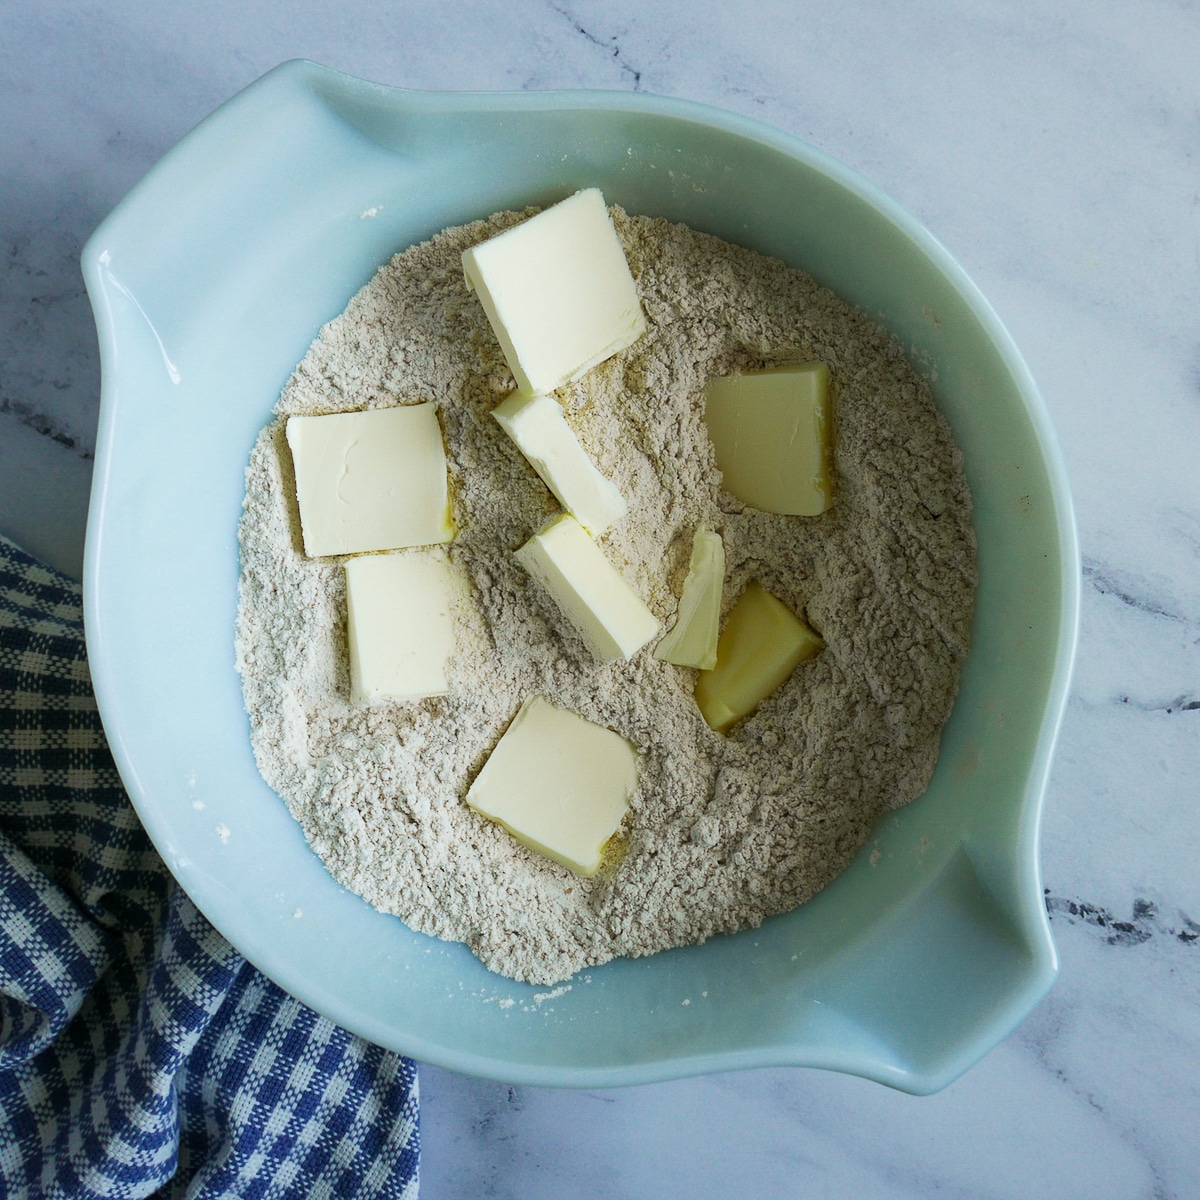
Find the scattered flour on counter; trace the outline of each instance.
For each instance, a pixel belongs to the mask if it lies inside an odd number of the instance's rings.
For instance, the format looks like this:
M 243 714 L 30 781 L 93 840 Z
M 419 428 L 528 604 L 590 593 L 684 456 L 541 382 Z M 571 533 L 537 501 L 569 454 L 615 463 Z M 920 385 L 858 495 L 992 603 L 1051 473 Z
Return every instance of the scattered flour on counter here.
M 970 498 L 959 454 L 925 384 L 889 335 L 799 271 L 682 226 L 612 210 L 650 325 L 644 338 L 558 394 L 582 443 L 629 502 L 629 514 L 599 541 L 607 556 L 669 628 L 697 526 L 721 532 L 727 552 L 726 610 L 755 577 L 822 633 L 827 646 L 726 738 L 708 729 L 691 698 L 695 673 L 655 659 L 648 648 L 630 661 L 599 666 L 511 555 L 558 506 L 489 413 L 514 384 L 480 305 L 464 284 L 460 253 L 530 214 L 507 213 L 445 232 L 394 257 L 323 331 L 296 370 L 251 455 L 240 535 L 242 567 L 236 648 L 257 762 L 337 881 L 421 932 L 466 943 L 491 970 L 544 986 L 618 955 L 642 955 L 750 926 L 809 899 L 847 865 L 880 813 L 914 799 L 928 784 L 966 653 L 976 577 Z M 287 416 L 430 401 L 439 401 L 461 533 L 448 554 L 471 584 L 471 601 L 457 615 L 459 637 L 449 696 L 363 708 L 350 704 L 342 561 L 303 557 L 284 427 Z M 616 871 L 585 880 L 532 853 L 466 807 L 461 797 L 521 703 L 533 692 L 626 736 L 643 756 L 622 860 Z M 833 507 L 819 518 L 782 517 L 749 510 L 723 491 L 701 420 L 701 389 L 712 375 L 814 359 L 829 363 L 836 388 L 838 489 Z

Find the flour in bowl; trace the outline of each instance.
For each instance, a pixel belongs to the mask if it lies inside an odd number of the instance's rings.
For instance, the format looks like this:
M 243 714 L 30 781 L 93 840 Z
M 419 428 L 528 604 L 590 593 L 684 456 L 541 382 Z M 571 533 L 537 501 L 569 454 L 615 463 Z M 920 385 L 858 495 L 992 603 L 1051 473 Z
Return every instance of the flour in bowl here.
M 916 798 L 929 782 L 967 648 L 976 576 L 970 497 L 959 453 L 928 389 L 891 336 L 801 272 L 680 225 L 612 210 L 649 325 L 643 338 L 559 393 L 583 447 L 626 499 L 630 511 L 598 543 L 666 628 L 672 623 L 696 528 L 720 532 L 727 556 L 725 610 L 755 578 L 821 633 L 826 646 L 726 737 L 709 729 L 692 700 L 696 672 L 655 659 L 649 647 L 631 660 L 599 665 L 511 555 L 558 507 L 490 411 L 515 385 L 484 313 L 462 278 L 461 251 L 530 215 L 510 212 L 447 231 L 394 257 L 320 334 L 290 380 L 251 455 L 241 530 L 242 569 L 236 646 L 257 763 L 336 880 L 418 931 L 466 943 L 491 970 L 543 986 L 619 955 L 639 956 L 747 927 L 808 900 L 848 864 L 880 813 Z M 361 708 L 350 701 L 342 562 L 303 556 L 284 426 L 287 417 L 429 401 L 440 404 L 460 534 L 447 551 L 472 588 L 459 613 L 448 696 Z M 464 805 L 465 791 L 523 701 L 533 693 L 621 734 L 641 753 L 641 773 L 625 829 L 628 848 L 616 869 L 586 880 L 535 854 Z M 837 499 L 820 517 L 784 517 L 751 510 L 723 492 L 701 416 L 704 383 L 718 375 L 810 360 L 828 363 L 837 392 Z

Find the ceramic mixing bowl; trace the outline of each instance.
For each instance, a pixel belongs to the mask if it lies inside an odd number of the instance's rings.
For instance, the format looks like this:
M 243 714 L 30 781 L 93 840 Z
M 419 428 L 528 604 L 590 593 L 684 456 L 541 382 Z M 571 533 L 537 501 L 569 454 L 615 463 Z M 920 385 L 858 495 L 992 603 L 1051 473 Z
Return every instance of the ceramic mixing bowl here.
M 1045 993 L 1057 972 L 1037 868 L 1038 823 L 1050 758 L 1066 697 L 1077 624 L 1077 550 L 1067 483 L 1044 405 L 1017 351 L 979 291 L 929 233 L 877 189 L 806 144 L 742 117 L 679 101 L 626 93 L 422 94 L 369 84 L 302 61 L 275 69 L 203 122 L 161 161 L 106 220 L 84 249 L 83 266 L 99 329 L 104 384 L 85 570 L 87 637 L 98 703 L 123 780 L 156 846 L 197 905 L 248 959 L 310 1006 L 377 1043 L 459 1071 L 548 1086 L 628 1084 L 741 1067 L 793 1064 L 847 1071 L 917 1093 L 942 1088 L 1004 1037 Z M 550 203 L 591 184 L 631 212 L 665 216 L 801 267 L 891 329 L 926 374 L 959 443 L 974 496 L 980 580 L 971 651 L 932 785 L 917 802 L 885 818 L 853 865 L 809 904 L 753 930 L 637 960 L 618 960 L 577 976 L 569 990 L 531 988 L 487 972 L 465 947 L 418 935 L 334 883 L 254 764 L 233 651 L 238 569 L 237 527 L 249 451 L 288 376 L 319 330 L 393 253 L 450 226 L 503 209 Z

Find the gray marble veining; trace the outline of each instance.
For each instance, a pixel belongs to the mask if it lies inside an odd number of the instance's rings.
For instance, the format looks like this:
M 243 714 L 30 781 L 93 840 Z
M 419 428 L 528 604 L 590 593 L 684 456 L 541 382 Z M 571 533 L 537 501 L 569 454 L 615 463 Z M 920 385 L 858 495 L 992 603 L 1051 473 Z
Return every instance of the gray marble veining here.
M 1200 477 L 1200 10 L 1185 0 L 962 5 L 948 0 L 830 6 L 779 0 L 754 6 L 541 0 L 369 6 L 308 0 L 175 7 L 106 0 L 84 9 L 61 0 L 8 0 L 0 27 L 0 531 L 78 575 L 97 414 L 96 340 L 76 261 L 84 240 L 107 211 L 171 144 L 223 99 L 281 60 L 304 55 L 367 78 L 418 88 L 602 87 L 651 91 L 706 101 L 764 120 L 807 139 L 867 175 L 922 219 L 971 272 L 1021 346 L 1049 402 L 1073 482 L 1084 553 L 1083 632 L 1075 684 L 1048 795 L 1042 836 L 1046 897 L 1064 968 L 1051 996 L 994 1052 L 941 1095 L 918 1100 L 854 1079 L 807 1071 L 759 1071 L 611 1092 L 563 1093 L 499 1085 L 425 1069 L 423 1194 L 429 1197 L 827 1196 L 1181 1200 L 1200 1195 Z

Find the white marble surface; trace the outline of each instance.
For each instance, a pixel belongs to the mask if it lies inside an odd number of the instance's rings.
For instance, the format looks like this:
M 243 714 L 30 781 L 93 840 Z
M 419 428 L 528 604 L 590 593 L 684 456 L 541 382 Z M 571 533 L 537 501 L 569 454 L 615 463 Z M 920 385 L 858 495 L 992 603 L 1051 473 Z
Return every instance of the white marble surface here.
M 972 1197 L 1024 1200 L 1183 1200 L 1200 1195 L 1200 417 L 1200 9 L 1190 0 L 1058 0 L 833 4 L 521 0 L 369 5 L 325 0 L 220 0 L 187 7 L 134 1 L 3 0 L 0 28 L 0 529 L 72 574 L 79 574 L 99 388 L 95 340 L 76 260 L 85 237 L 142 173 L 208 110 L 279 61 L 301 55 L 374 80 L 420 88 L 635 88 L 710 102 L 781 126 L 855 167 L 916 213 L 965 265 L 1009 326 L 1046 394 L 1071 470 L 1085 559 L 1084 623 L 1076 681 L 1048 796 L 1042 857 L 1063 974 L 1050 996 L 1012 1037 L 943 1094 L 918 1100 L 857 1080 L 799 1069 L 743 1073 L 621 1091 L 566 1093 L 494 1085 L 431 1069 L 422 1071 L 425 1197 Z

